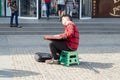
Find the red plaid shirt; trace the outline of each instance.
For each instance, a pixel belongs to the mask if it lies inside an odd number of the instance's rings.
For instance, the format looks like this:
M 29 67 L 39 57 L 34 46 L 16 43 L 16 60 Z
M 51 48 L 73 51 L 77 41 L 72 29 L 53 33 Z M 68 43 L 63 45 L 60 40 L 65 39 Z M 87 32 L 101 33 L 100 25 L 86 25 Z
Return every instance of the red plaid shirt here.
M 65 30 L 63 34 L 60 35 L 63 37 L 63 40 L 66 36 L 67 38 L 66 42 L 68 46 L 71 50 L 77 50 L 77 49 L 79 45 L 79 30 L 78 29 L 73 22 L 70 22 L 65 26 Z

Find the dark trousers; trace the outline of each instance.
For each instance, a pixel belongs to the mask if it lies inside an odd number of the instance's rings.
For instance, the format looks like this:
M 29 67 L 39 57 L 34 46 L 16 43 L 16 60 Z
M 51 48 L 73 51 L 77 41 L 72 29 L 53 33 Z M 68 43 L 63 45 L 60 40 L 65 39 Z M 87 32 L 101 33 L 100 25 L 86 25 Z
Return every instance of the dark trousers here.
M 50 3 L 45 3 L 46 5 L 46 10 L 47 8 L 46 13 L 47 17 L 49 17 L 50 13 Z
M 11 16 L 10 25 L 13 25 L 13 20 L 15 15 L 15 22 L 17 27 L 18 25 L 18 12 L 17 11 L 13 13 L 11 13 Z
M 49 44 L 50 50 L 54 59 L 59 59 L 60 55 L 60 54 L 62 51 L 63 50 L 67 51 L 71 51 L 73 50 L 69 49 L 67 45 L 65 40 L 52 40 Z

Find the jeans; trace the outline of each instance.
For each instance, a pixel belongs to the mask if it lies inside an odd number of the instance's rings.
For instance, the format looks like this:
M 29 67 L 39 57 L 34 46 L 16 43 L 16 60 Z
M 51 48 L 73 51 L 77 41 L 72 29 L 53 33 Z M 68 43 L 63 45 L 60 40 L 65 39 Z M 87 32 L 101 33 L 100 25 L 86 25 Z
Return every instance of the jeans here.
M 50 44 L 49 42 L 49 47 L 53 57 L 55 60 L 59 59 L 60 55 L 62 51 L 63 50 L 68 51 L 72 51 L 67 45 L 65 40 L 51 40 Z
M 15 22 L 17 27 L 18 25 L 18 11 L 13 12 L 15 13 L 11 13 L 11 16 L 10 25 L 13 25 L 13 20 L 15 15 Z
M 49 18 L 50 12 L 50 3 L 45 3 L 46 5 L 46 10 L 47 8 L 46 13 L 47 17 Z

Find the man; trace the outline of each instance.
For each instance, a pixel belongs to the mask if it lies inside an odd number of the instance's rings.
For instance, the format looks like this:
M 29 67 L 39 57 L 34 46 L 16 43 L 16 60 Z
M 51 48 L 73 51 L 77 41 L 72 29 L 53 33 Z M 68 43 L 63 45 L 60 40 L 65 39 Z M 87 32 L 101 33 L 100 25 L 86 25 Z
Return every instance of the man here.
M 79 43 L 79 33 L 78 29 L 75 24 L 71 21 L 71 17 L 68 15 L 63 15 L 62 18 L 62 24 L 63 24 L 65 29 L 64 33 L 63 33 L 56 35 L 46 35 L 42 37 L 46 40 L 50 40 L 51 42 L 49 44 L 50 50 L 52 54 L 53 57 L 52 60 L 46 60 L 46 63 L 52 64 L 53 63 L 57 63 L 60 56 L 60 52 L 61 54 L 62 50 L 69 51 L 73 51 L 77 50 Z
M 51 0 L 44 0 L 46 6 L 46 10 L 47 20 L 49 20 L 50 10 Z
M 68 0 L 66 3 L 66 10 L 67 8 L 66 13 L 69 14 L 71 16 L 72 16 L 73 10 L 74 7 L 75 9 L 76 5 L 76 1 L 74 0 Z
M 22 27 L 18 25 L 18 8 L 16 4 L 16 0 L 12 0 L 12 1 L 9 6 L 10 6 L 11 10 L 11 14 L 10 27 L 14 27 L 15 26 L 19 28 L 20 28 Z M 13 25 L 13 21 L 15 15 L 15 19 L 16 25 Z
M 57 4 L 58 12 L 59 19 L 61 22 L 61 18 L 64 14 L 65 6 L 66 0 L 55 0 L 54 4 L 58 3 Z

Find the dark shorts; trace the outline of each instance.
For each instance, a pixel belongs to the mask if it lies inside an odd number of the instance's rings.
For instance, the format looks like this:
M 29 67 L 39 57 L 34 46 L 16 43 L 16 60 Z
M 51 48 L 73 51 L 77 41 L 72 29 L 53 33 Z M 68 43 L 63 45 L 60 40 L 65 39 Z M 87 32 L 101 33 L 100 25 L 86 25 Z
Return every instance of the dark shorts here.
M 65 7 L 65 5 L 62 5 L 58 4 L 58 10 L 64 11 Z

